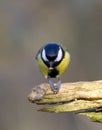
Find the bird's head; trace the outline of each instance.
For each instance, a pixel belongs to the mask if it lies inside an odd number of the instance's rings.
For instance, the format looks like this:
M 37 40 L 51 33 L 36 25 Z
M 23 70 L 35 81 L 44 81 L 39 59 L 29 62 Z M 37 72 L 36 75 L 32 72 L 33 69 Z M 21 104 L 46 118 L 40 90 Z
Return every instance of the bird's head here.
M 41 52 L 41 55 L 42 59 L 47 66 L 51 69 L 52 69 L 59 64 L 62 59 L 63 59 L 64 55 L 64 51 L 62 47 L 58 44 L 53 42 L 54 43 L 49 43 L 44 46 Z

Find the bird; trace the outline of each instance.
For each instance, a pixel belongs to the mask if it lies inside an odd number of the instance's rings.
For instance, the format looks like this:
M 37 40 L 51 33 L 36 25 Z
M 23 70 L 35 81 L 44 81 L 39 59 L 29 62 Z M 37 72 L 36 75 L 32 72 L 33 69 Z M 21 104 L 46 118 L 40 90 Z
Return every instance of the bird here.
M 46 79 L 48 80 L 50 87 L 53 92 L 54 93 L 58 93 L 60 89 L 61 83 L 61 78 L 60 78 L 63 73 L 64 73 L 68 66 L 70 62 L 70 56 L 69 52 L 58 43 L 56 42 L 50 42 L 46 43 L 43 47 L 42 46 L 39 50 L 36 55 L 36 57 L 35 57 L 38 62 L 38 66 L 40 71 L 45 78 Z M 52 78 L 56 78 L 57 80 L 56 86 L 52 80 Z

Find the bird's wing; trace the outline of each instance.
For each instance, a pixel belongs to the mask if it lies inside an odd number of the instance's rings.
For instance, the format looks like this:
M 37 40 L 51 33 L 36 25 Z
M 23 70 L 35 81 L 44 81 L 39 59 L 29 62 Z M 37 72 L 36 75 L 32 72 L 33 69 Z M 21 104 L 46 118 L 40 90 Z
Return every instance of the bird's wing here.
M 41 50 L 40 48 L 35 57 L 36 61 L 37 60 L 39 55 L 41 52 L 43 48 L 42 46 Z

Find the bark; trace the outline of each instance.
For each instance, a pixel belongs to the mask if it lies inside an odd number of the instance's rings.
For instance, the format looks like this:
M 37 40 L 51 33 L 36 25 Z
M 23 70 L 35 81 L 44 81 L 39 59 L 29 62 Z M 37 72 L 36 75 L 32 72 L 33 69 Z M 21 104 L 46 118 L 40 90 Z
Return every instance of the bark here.
M 28 96 L 29 101 L 33 103 L 40 104 L 49 104 L 52 106 L 48 106 L 40 109 L 39 111 L 50 112 L 54 112 L 58 113 L 65 112 L 74 112 L 76 113 L 85 115 L 89 117 L 92 121 L 101 122 L 102 122 L 102 80 L 99 81 L 83 82 L 64 83 L 61 84 L 61 88 L 58 94 L 54 94 L 51 90 L 49 84 L 45 84 L 45 83 L 34 87 Z

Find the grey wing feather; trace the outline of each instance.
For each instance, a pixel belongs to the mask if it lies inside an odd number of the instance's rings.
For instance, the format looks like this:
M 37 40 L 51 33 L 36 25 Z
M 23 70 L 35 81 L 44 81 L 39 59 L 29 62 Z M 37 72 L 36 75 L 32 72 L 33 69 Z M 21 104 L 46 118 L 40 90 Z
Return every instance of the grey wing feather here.
M 38 59 L 38 55 L 41 53 L 42 49 L 43 48 L 39 49 L 39 50 L 36 55 L 35 57 L 36 61 Z

